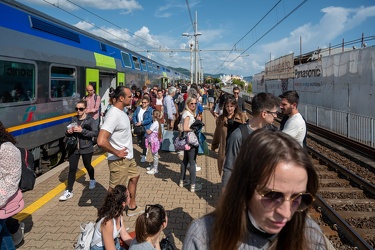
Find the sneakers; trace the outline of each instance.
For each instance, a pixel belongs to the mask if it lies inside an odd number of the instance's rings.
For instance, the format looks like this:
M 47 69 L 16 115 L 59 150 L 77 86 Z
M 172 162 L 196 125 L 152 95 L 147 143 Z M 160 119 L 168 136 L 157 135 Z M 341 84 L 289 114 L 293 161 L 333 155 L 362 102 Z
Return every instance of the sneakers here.
M 194 192 L 193 193 L 202 189 L 202 184 L 196 183 L 197 184 L 192 184 L 190 187 L 190 192 Z
M 155 167 L 151 169 L 146 172 L 148 174 L 153 175 L 157 173 L 158 173 L 158 171 L 156 167 Z
M 144 209 L 138 206 L 137 206 L 133 209 L 128 208 L 127 211 L 127 216 L 132 217 L 130 216 L 134 216 L 138 214 L 144 213 Z
M 148 171 L 149 171 L 154 167 L 152 165 L 148 165 L 150 166 L 145 169 Z
M 179 184 L 179 188 L 180 186 L 181 188 L 190 184 L 190 180 L 180 180 Z
M 141 161 L 143 164 L 146 160 L 146 157 L 147 156 L 143 155 L 141 157 Z
M 65 201 L 73 197 L 73 193 L 68 191 L 69 190 L 65 190 L 64 194 L 58 199 L 61 201 Z
M 90 180 L 89 189 L 94 189 L 96 184 L 96 180 Z
M 22 242 L 24 238 L 24 232 L 25 224 L 22 222 L 18 223 L 20 224 L 18 229 L 17 232 L 11 235 L 12 237 L 13 242 L 16 248 L 17 247 L 22 243 Z

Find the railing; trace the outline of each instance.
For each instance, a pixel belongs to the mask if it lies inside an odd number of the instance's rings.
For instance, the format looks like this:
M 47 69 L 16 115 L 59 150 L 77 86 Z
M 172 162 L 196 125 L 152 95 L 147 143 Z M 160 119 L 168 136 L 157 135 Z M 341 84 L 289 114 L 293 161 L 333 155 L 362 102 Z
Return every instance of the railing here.
M 316 106 L 303 104 L 299 104 L 298 111 L 303 115 L 307 122 L 322 128 L 324 128 L 336 133 L 366 145 L 373 147 L 375 147 L 375 123 L 374 118 L 342 111 Z

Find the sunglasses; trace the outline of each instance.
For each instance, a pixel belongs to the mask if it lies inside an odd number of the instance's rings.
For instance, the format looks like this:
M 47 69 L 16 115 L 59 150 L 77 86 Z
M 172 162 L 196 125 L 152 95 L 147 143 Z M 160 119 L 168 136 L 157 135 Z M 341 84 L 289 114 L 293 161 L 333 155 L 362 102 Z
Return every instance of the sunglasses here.
M 149 102 L 142 102 L 142 104 L 147 104 Z
M 290 198 L 286 199 L 283 193 L 278 191 L 272 190 L 267 191 L 263 193 L 260 193 L 257 189 L 258 195 L 262 196 L 261 201 L 262 204 L 265 209 L 273 210 L 282 205 L 285 201 L 289 201 L 291 204 L 291 210 L 301 212 L 307 209 L 313 203 L 314 199 L 314 197 L 309 193 L 301 193 L 293 194 Z
M 196 105 L 196 103 L 190 103 L 190 105 Z
M 161 220 L 161 224 L 166 221 L 166 214 L 165 210 L 163 206 L 159 204 L 154 204 L 156 205 L 146 205 L 145 207 L 145 211 L 146 217 L 147 215 L 150 211 L 152 208 L 156 208 L 159 209 Z
M 235 95 L 240 93 L 238 92 L 234 92 Z
M 266 110 L 264 111 L 269 114 L 276 115 L 277 117 L 278 112 L 276 111 L 274 112 Z
M 78 111 L 79 110 L 80 111 L 84 111 L 86 109 L 84 108 L 77 108 L 76 106 L 75 110 Z

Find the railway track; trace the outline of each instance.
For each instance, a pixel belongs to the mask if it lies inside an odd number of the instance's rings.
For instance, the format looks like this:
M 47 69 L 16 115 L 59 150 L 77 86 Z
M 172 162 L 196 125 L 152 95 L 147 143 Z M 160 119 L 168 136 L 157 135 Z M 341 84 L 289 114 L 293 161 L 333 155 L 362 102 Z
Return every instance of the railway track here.
M 373 165 L 367 163 L 374 160 L 375 153 L 375 149 L 358 143 L 315 126 L 308 125 L 309 136 L 308 134 L 307 150 L 311 157 L 320 177 L 320 188 L 312 209 L 310 211 L 310 215 L 318 222 L 321 227 L 323 232 L 329 240 L 334 248 L 346 250 L 349 249 L 357 249 L 361 250 L 374 249 L 375 245 L 375 171 Z M 332 146 L 333 144 L 327 144 L 316 138 L 329 138 L 329 141 L 337 144 L 340 146 Z M 344 145 L 346 148 L 346 153 L 341 152 Z M 250 105 L 247 104 L 248 112 L 250 113 Z

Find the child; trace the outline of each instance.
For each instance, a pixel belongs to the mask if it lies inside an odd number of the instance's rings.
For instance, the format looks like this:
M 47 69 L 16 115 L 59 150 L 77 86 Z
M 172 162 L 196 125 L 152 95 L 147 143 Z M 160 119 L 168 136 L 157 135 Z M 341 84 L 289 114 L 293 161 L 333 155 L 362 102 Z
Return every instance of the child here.
M 146 147 L 150 147 L 153 157 L 153 165 L 151 165 L 151 162 L 149 167 L 147 167 L 147 174 L 154 174 L 158 173 L 158 152 L 160 148 L 160 144 L 162 141 L 162 129 L 160 123 L 161 112 L 158 110 L 154 110 L 153 113 L 153 122 L 151 126 L 150 125 L 150 129 L 146 130 L 146 139 L 145 141 Z
M 123 212 L 125 208 L 129 203 L 129 193 L 126 187 L 122 185 L 117 185 L 112 192 L 108 192 L 103 204 L 98 211 L 98 217 L 92 241 L 93 246 L 91 246 L 91 250 L 118 249 L 120 249 L 120 245 L 119 240 L 117 236 L 120 235 L 121 239 L 129 246 L 132 240 L 131 236 L 127 233 L 125 225 L 123 223 Z
M 136 222 L 135 229 L 136 236 L 131 243 L 130 250 L 151 250 L 160 249 L 159 241 L 159 237 L 162 231 L 166 228 L 168 219 L 167 220 L 167 215 L 165 209 L 159 203 L 154 205 L 146 205 L 145 212 L 137 218 Z

